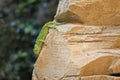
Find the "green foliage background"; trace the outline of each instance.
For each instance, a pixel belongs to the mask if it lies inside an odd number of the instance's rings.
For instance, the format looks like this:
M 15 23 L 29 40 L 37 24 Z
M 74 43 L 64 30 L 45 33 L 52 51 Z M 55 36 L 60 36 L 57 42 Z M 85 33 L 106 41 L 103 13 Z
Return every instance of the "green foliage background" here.
M 32 51 L 34 46 L 35 40 L 43 24 L 51 20 L 53 20 L 53 15 L 54 17 L 57 8 L 58 0 L 0 0 L 0 60 L 0 80 L 31 80 L 33 67 L 36 59 L 37 57 Z

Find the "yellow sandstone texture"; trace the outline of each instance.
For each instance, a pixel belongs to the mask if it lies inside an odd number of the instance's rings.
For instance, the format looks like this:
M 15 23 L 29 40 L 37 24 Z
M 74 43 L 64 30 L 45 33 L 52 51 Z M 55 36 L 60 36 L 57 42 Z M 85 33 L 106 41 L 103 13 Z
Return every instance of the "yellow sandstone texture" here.
M 57 13 L 55 17 L 57 21 L 64 22 L 71 22 L 80 23 L 88 25 L 119 25 L 120 23 L 120 0 L 60 0 L 60 2 L 58 8 Z
M 61 22 L 66 22 L 65 24 L 58 26 L 57 25 L 58 31 L 51 29 L 50 28 L 49 33 L 46 39 L 46 44 L 48 45 L 44 45 L 40 54 L 35 64 L 33 72 L 33 76 L 32 80 L 120 80 L 120 0 L 60 0 L 57 12 L 55 18 L 56 21 Z

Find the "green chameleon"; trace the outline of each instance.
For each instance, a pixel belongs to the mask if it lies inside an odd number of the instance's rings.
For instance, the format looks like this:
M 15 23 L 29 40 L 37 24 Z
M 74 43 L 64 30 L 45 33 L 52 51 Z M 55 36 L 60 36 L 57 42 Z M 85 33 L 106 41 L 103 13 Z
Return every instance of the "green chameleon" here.
M 54 21 L 49 21 L 51 22 L 46 23 L 42 28 L 36 40 L 33 51 L 34 51 L 35 54 L 39 54 L 41 50 L 44 43 L 45 43 L 45 39 L 48 33 L 50 28 L 55 29 L 57 30 L 56 26 L 61 24 Z

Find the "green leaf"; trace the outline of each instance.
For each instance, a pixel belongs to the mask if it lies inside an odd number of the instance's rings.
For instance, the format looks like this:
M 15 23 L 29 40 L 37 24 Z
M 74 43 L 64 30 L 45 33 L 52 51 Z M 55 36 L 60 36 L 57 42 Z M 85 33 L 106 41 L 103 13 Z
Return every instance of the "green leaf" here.
M 20 9 L 16 9 L 15 12 L 16 13 L 18 14 L 22 11 Z
M 19 8 L 22 9 L 27 5 L 26 3 L 22 2 L 19 4 Z
M 27 4 L 23 2 L 22 2 L 20 4 L 19 2 L 18 8 L 14 11 L 18 14 L 20 14 L 24 9 Z
M 36 2 L 36 0 L 28 0 L 28 3 L 32 3 Z
M 33 32 L 31 31 L 35 28 L 31 25 L 27 26 L 29 27 L 25 27 L 24 32 L 27 34 L 31 32 Z
M 23 58 L 28 56 L 28 53 L 26 52 L 18 51 L 18 56 L 19 58 Z

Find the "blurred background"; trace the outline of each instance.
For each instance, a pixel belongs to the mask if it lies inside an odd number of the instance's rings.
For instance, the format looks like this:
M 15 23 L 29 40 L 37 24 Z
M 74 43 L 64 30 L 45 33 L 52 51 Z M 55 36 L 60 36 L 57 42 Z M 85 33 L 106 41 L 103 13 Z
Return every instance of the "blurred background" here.
M 53 20 L 54 16 L 55 15 L 58 3 L 58 0 L 0 0 L 0 80 L 31 80 L 32 76 L 32 72 L 35 61 L 37 57 L 33 52 L 33 48 L 34 46 L 35 40 L 43 24 L 49 21 Z

